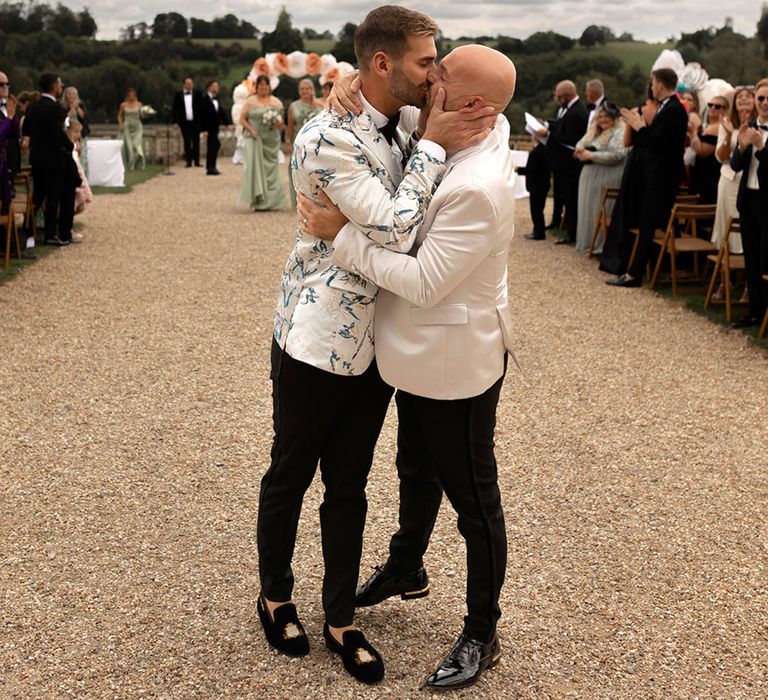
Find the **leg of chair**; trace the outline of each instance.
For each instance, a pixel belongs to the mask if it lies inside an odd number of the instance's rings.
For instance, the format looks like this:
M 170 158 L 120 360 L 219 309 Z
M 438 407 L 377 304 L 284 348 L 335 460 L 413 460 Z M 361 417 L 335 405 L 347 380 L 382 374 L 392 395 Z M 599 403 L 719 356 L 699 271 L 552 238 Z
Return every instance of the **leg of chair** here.
M 716 280 L 718 277 L 721 270 L 722 256 L 723 254 L 721 249 L 718 254 L 714 267 L 711 279 L 705 298 L 704 305 L 704 309 L 708 309 L 710 305 L 712 296 L 714 292 L 714 288 Z
M 597 239 L 599 231 L 602 225 L 604 214 L 603 208 L 601 208 L 597 218 L 596 218 L 592 236 L 588 253 L 588 258 L 592 258 L 594 249 Z
M 11 226 L 13 221 L 12 214 L 8 219 L 5 226 L 6 232 L 6 242 L 4 258 L 3 267 L 7 268 L 9 263 L 10 257 L 10 244 L 12 232 L 11 231 Z
M 758 335 L 759 338 L 763 338 L 765 334 L 768 327 L 768 308 L 767 308 L 760 327 Z
M 634 233 L 635 237 L 631 252 L 627 266 L 627 270 L 631 268 L 638 248 L 639 242 L 639 233 Z
M 651 279 L 649 286 L 650 289 L 654 289 L 658 276 L 663 258 L 667 248 L 667 240 L 665 239 L 664 243 L 661 247 L 657 260 L 654 272 Z

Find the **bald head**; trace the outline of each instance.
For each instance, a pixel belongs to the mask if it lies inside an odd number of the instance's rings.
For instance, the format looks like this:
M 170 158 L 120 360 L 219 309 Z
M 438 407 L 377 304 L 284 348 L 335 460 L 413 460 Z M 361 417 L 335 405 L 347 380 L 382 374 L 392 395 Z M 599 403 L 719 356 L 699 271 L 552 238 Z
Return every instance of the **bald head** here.
M 482 45 L 464 45 L 454 49 L 442 60 L 437 70 L 440 77 L 439 83 L 446 91 L 445 109 L 456 110 L 466 106 L 492 106 L 498 112 L 502 112 L 513 96 L 516 83 L 516 70 L 511 60 L 498 51 Z
M 574 98 L 577 96 L 577 89 L 575 83 L 569 80 L 565 80 L 558 83 L 555 89 L 555 97 L 558 103 L 564 106 Z

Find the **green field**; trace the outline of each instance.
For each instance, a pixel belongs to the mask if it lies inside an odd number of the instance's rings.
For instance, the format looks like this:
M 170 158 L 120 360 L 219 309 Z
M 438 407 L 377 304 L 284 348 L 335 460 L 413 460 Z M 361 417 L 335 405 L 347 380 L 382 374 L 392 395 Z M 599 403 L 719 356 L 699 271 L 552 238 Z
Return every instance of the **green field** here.
M 256 56 L 261 54 L 261 41 L 257 39 L 204 39 L 192 39 L 191 41 L 196 44 L 207 45 L 213 46 L 217 43 L 222 46 L 237 43 L 246 48 L 252 48 Z M 330 52 L 335 43 L 335 40 L 305 40 L 305 50 L 308 52 L 314 52 L 321 55 Z

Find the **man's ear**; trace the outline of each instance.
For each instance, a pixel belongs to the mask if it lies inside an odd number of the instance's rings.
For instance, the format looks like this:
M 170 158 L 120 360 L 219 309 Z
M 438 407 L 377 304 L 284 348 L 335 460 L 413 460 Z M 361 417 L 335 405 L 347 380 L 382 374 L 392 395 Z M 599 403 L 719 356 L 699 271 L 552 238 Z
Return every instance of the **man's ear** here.
M 388 77 L 391 69 L 391 61 L 389 56 L 382 51 L 380 51 L 375 53 L 371 61 L 371 68 L 373 72 L 381 77 Z
M 487 105 L 487 102 L 485 98 L 481 96 L 474 96 L 467 98 L 465 104 L 461 107 L 460 111 L 465 114 L 469 114 L 477 111 L 481 109 Z

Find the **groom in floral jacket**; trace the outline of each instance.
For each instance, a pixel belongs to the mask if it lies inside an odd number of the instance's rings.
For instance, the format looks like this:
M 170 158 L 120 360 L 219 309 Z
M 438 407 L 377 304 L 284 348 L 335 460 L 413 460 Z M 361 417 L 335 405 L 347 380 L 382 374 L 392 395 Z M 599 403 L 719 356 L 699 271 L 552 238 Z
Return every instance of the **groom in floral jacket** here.
M 291 562 L 303 497 L 319 463 L 326 490 L 320 511 L 325 572 L 323 587 L 326 644 L 342 656 L 346 669 L 361 681 L 374 682 L 383 678 L 384 668 L 380 655 L 352 625 L 366 509 L 365 487 L 376 443 L 393 390 L 380 377 L 374 357 L 373 318 L 377 288 L 357 274 L 332 265 L 333 245 L 310 235 L 298 225 L 295 244 L 284 271 L 275 318 L 272 363 L 274 439 L 270 466 L 261 482 L 258 522 L 259 567 L 262 590 L 258 600 L 260 618 L 270 643 L 282 651 L 299 655 L 308 652 L 308 644 L 296 642 L 306 636 L 291 600 L 293 581 Z M 417 109 L 400 111 L 402 106 L 424 107 L 429 87 L 427 76 L 434 65 L 436 24 L 427 16 L 398 6 L 382 6 L 369 13 L 355 34 L 355 48 L 360 68 L 362 115 L 326 112 L 307 123 L 295 140 L 291 164 L 296 190 L 317 201 L 321 190 L 371 239 L 393 251 L 408 252 L 445 168 L 446 151 L 453 152 L 484 137 L 494 118 L 473 118 L 433 108 L 428 116 Z M 364 662 L 351 656 L 365 648 Z

